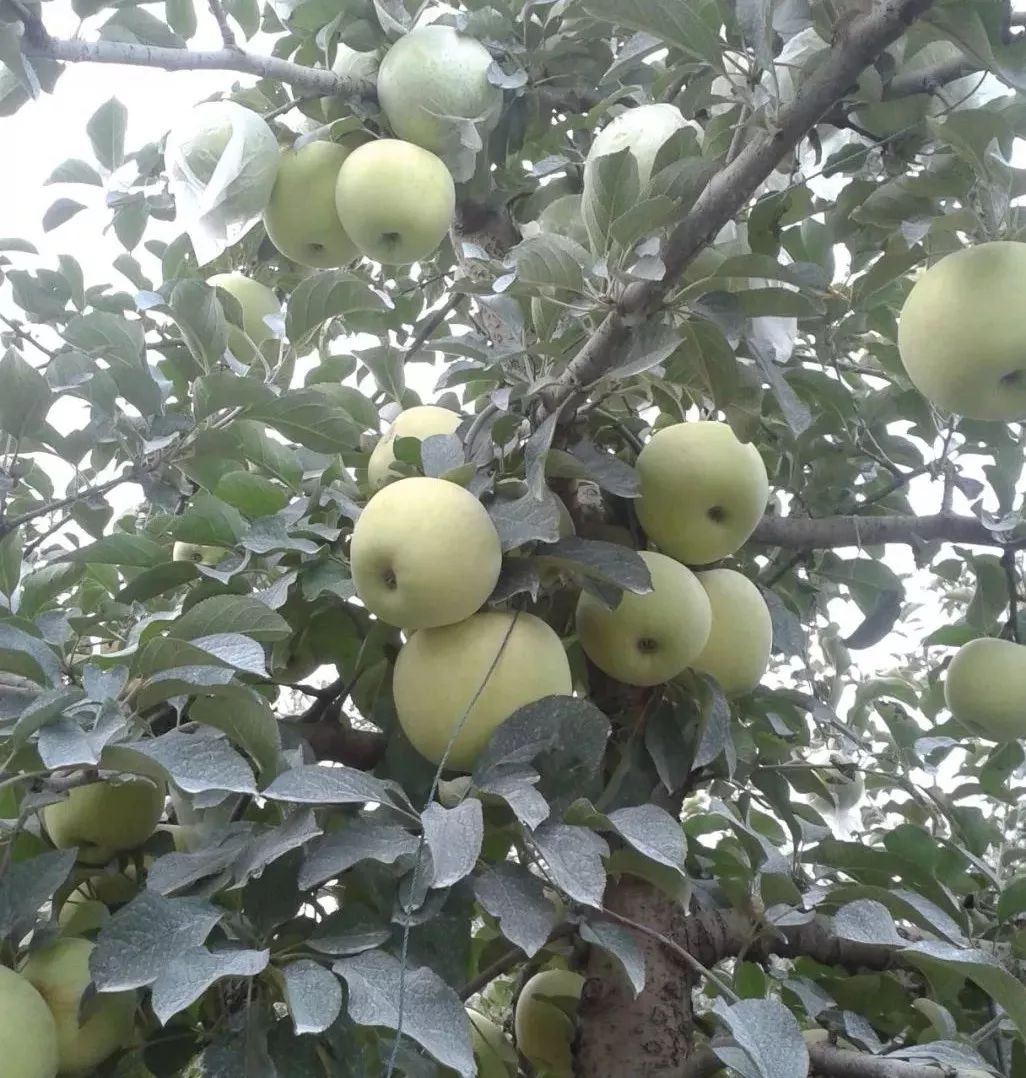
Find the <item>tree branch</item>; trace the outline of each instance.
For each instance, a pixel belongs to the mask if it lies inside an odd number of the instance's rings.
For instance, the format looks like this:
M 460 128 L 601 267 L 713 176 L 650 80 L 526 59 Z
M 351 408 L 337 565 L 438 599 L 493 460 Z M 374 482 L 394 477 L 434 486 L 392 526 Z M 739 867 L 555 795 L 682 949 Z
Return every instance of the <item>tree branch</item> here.
M 69 63 L 86 62 L 149 67 L 172 71 L 195 70 L 218 70 L 233 71 L 276 80 L 291 85 L 296 93 L 323 96 L 355 96 L 367 93 L 367 87 L 327 70 L 307 67 L 274 57 L 256 55 L 235 47 L 211 51 L 198 51 L 142 45 L 111 41 L 92 42 L 50 39 L 42 42 L 33 42 L 23 39 L 22 50 L 27 57 L 50 59 Z
M 958 1069 L 918 1063 L 849 1050 L 843 1050 L 826 1043 L 807 1044 L 810 1063 L 810 1072 L 825 1075 L 829 1078 L 943 1078 L 953 1078 L 960 1073 Z M 711 1047 L 702 1044 L 686 1062 L 681 1073 L 681 1078 L 709 1078 L 725 1066 Z
M 634 327 L 652 315 L 691 260 L 715 239 L 720 230 L 740 211 L 787 153 L 793 150 L 840 98 L 856 83 L 861 72 L 931 6 L 933 0 L 882 0 L 867 14 L 854 19 L 834 43 L 827 58 L 801 87 L 793 102 L 780 112 L 775 128 L 755 133 L 736 157 L 712 178 L 694 205 L 669 237 L 662 255 L 666 270 L 661 281 L 632 283 L 624 291 L 615 310 L 608 315 L 544 397 L 550 412 L 581 388 L 594 383 L 614 364 Z
M 762 545 L 804 550 L 873 546 L 891 543 L 912 545 L 933 542 L 946 542 L 1006 548 L 1026 547 L 1026 539 L 1003 539 L 975 518 L 947 512 L 923 516 L 895 515 L 806 518 L 765 516 L 755 531 L 751 541 Z
M 208 0 L 208 6 L 219 28 L 223 44 L 226 49 L 238 49 L 238 47 L 233 30 L 228 22 L 227 15 L 220 0 Z
M 946 84 L 981 71 L 981 65 L 964 56 L 943 61 L 923 70 L 897 76 L 885 87 L 883 95 L 885 99 L 901 98 L 918 94 L 932 94 Z

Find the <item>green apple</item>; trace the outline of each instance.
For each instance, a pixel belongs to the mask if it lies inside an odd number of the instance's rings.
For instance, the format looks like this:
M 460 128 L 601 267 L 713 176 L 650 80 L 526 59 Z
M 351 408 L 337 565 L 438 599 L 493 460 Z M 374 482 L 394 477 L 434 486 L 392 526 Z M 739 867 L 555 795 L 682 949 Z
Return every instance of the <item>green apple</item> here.
M 166 792 L 163 786 L 140 776 L 120 776 L 115 780 L 104 780 L 71 789 L 65 799 L 45 807 L 42 812 L 44 827 L 57 848 L 79 847 L 79 861 L 91 864 L 106 864 L 116 853 L 134 849 L 143 844 L 154 832 L 162 814 Z
M 517 1048 L 535 1070 L 551 1078 L 574 1078 L 572 1044 L 575 1034 L 576 1014 L 584 982 L 583 976 L 567 970 L 553 969 L 540 972 L 529 979 L 518 997 L 514 1017 L 514 1033 Z
M 430 257 L 445 237 L 453 220 L 455 209 L 455 184 L 445 164 L 434 154 L 410 142 L 382 139 L 358 147 L 342 163 L 336 187 L 336 209 L 343 228 L 365 256 L 386 265 L 405 265 Z
M 80 938 L 62 938 L 30 955 L 20 973 L 39 992 L 52 1014 L 56 1027 L 60 1074 L 86 1074 L 117 1050 L 126 1047 L 133 1031 L 137 995 L 132 991 L 97 995 L 90 1003 L 87 1018 L 80 1025 L 79 1018 L 83 995 L 93 980 L 88 966 L 93 943 Z
M 625 592 L 616 608 L 611 610 L 595 596 L 582 591 L 576 609 L 576 625 L 579 642 L 590 660 L 612 678 L 629 685 L 650 686 L 669 681 L 690 665 L 701 652 L 709 638 L 712 617 L 709 599 L 694 573 L 669 557 L 654 552 L 642 552 L 640 556 L 648 567 L 652 581 L 652 591 L 644 594 Z
M 329 268 L 347 265 L 359 257 L 359 252 L 340 223 L 335 205 L 335 188 L 340 168 L 355 146 L 314 140 L 299 148 L 283 151 L 274 188 L 263 218 L 267 234 L 276 248 L 295 263 L 312 268 Z
M 130 866 L 125 872 L 108 873 L 104 872 L 92 876 L 72 891 L 63 902 L 57 919 L 63 935 L 70 936 L 82 935 L 100 928 L 110 917 L 110 907 L 123 905 L 135 897 L 139 890 L 134 867 Z
M 360 516 L 353 530 L 350 555 L 352 577 L 358 597 L 373 614 L 390 624 L 409 630 L 448 625 L 465 619 L 478 610 L 493 592 L 501 567 L 502 554 L 498 533 L 482 503 L 464 488 L 442 479 L 412 476 L 398 481 L 377 492 Z
M 755 445 L 741 443 L 728 425 L 711 421 L 680 423 L 659 430 L 641 452 L 636 463 L 641 482 L 641 497 L 635 502 L 639 521 L 651 540 L 665 553 L 688 564 L 706 565 L 736 552 L 751 535 L 763 515 L 768 495 L 768 482 L 765 467 Z
M 572 685 L 569 665 L 561 640 L 545 622 L 527 613 L 483 612 L 453 625 L 416 631 L 402 648 L 394 668 L 393 695 L 399 722 L 414 747 L 429 761 L 439 764 L 454 733 L 455 737 L 446 762 L 450 770 L 469 771 L 497 728 L 517 709 L 548 695 L 569 695 Z
M 467 1013 L 471 1024 L 471 1033 L 474 1057 L 478 1070 L 478 1078 L 509 1078 L 517 1073 L 517 1060 L 515 1051 L 501 1029 L 496 1023 L 476 1012 L 468 1009 Z
M 898 338 L 900 357 L 913 384 L 936 408 L 978 420 L 1014 421 L 1026 417 L 1026 311 L 1021 300 L 1026 282 L 1026 243 L 998 240 L 950 254 L 926 271 L 915 284 L 901 310 Z
M 651 180 L 656 159 L 662 146 L 678 131 L 691 126 L 677 107 L 666 103 L 655 103 L 627 109 L 618 115 L 595 136 L 585 162 L 582 207 L 583 220 L 594 250 L 603 251 L 608 243 L 604 226 L 597 210 L 608 196 L 598 188 L 599 159 L 628 149 L 637 167 L 642 197 Z
M 336 53 L 331 69 L 333 73 L 349 80 L 358 86 L 366 86 L 370 89 L 374 88 L 380 63 L 380 57 L 376 51 L 357 51 L 340 41 L 336 48 Z M 330 123 L 351 114 L 348 97 L 326 96 L 321 99 L 321 106 L 325 122 Z
M 1026 646 L 997 638 L 979 638 L 961 646 L 948 668 L 945 685 L 945 700 L 953 716 L 973 734 L 998 743 L 1012 742 L 1026 737 Z
M 172 560 L 176 562 L 191 562 L 208 566 L 216 566 L 226 555 L 227 551 L 221 547 L 176 541 L 173 547 Z
M 110 919 L 110 911 L 103 903 L 96 899 L 86 897 L 81 891 L 76 890 L 68 898 L 62 906 L 57 920 L 63 935 L 68 937 L 85 935 L 97 931 Z
M 422 440 L 430 436 L 454 433 L 462 419 L 460 415 L 446 408 L 432 405 L 423 405 L 409 408 L 400 413 L 371 453 L 368 463 L 368 481 L 372 490 L 378 490 L 390 480 L 396 478 L 398 474 L 391 469 L 395 461 L 394 444 L 396 438 L 415 438 Z
M 490 130 L 498 120 L 502 105 L 502 91 L 488 80 L 487 73 L 493 62 L 491 55 L 483 45 L 447 26 L 429 25 L 415 29 L 397 40 L 382 59 L 377 81 L 378 98 L 392 131 L 400 138 L 438 154 L 459 145 L 460 128 L 453 120 L 471 121 L 482 131 Z
M 759 684 L 768 665 L 772 641 L 772 624 L 769 610 L 758 588 L 743 574 L 727 569 L 715 569 L 698 574 L 698 579 L 709 598 L 712 620 L 709 638 L 700 654 L 691 664 L 694 669 L 712 675 L 718 682 L 724 694 L 729 697 L 739 696 L 749 692 Z
M 259 348 L 264 342 L 273 339 L 274 333 L 264 320 L 267 316 L 281 316 L 281 304 L 271 289 L 239 272 L 212 275 L 206 283 L 225 291 L 237 301 L 242 311 L 242 329 L 230 323 L 228 327 L 228 347 L 237 360 L 250 365 L 255 359 L 253 345 Z
M 55 1078 L 58 1072 L 58 1036 L 56 1024 L 47 1004 L 35 987 L 13 970 L 0 966 L 0 1057 L 4 1078 Z

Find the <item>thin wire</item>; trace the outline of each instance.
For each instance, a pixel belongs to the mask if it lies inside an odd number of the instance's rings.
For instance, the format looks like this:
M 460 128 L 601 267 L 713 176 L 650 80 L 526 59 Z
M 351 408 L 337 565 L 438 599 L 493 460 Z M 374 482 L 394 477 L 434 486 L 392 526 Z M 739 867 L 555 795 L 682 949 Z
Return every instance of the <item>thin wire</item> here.
M 412 908 L 409 904 L 416 892 L 425 844 L 425 834 L 422 828 L 416 855 L 409 897 L 403 909 L 405 918 L 400 955 L 400 980 L 398 998 L 397 1026 L 392 1048 L 389 1058 L 385 1078 L 392 1078 L 397 1063 L 403 1028 L 407 964 Z M 520 611 L 515 611 L 498 650 L 485 675 L 451 734 L 435 773 L 423 812 L 433 803 L 441 777 L 454 744 L 468 720 L 469 716 L 497 667 L 519 618 Z

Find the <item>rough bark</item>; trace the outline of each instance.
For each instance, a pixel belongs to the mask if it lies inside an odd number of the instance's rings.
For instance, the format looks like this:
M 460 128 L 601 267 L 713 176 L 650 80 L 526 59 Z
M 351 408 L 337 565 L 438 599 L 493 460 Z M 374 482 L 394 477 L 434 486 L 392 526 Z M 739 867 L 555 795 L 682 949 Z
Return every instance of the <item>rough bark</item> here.
M 843 1050 L 828 1044 L 810 1044 L 808 1048 L 810 1060 L 810 1072 L 834 1078 L 943 1078 L 954 1078 L 962 1072 L 958 1070 L 914 1063 L 908 1061 L 878 1057 L 855 1051 Z M 724 1066 L 711 1047 L 703 1045 L 688 1061 L 682 1078 L 709 1078 Z
M 976 518 L 946 512 L 927 516 L 897 515 L 863 516 L 852 515 L 815 518 L 794 518 L 767 516 L 758 525 L 751 541 L 759 544 L 801 550 L 827 549 L 881 545 L 890 543 L 912 545 L 934 542 L 945 542 L 1002 547 L 1021 547 L 1026 541 L 1014 533 L 995 533 Z
M 634 933 L 635 941 L 645 958 L 646 988 L 636 999 L 618 965 L 602 949 L 592 948 L 586 972 L 588 978 L 582 1000 L 575 1053 L 575 1071 L 578 1078 L 678 1078 L 695 1039 L 689 975 L 663 945 L 647 934 Z M 609 909 L 671 938 L 679 929 L 683 918 L 680 906 L 645 882 L 627 876 L 608 885 L 605 903 Z

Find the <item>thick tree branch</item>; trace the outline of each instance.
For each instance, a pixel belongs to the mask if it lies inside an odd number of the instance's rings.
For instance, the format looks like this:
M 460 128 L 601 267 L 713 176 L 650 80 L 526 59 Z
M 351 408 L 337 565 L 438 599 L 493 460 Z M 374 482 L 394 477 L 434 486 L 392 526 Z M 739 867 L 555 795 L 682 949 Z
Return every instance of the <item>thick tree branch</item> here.
M 668 240 L 662 257 L 667 271 L 659 282 L 636 282 L 625 289 L 617 305 L 566 368 L 556 385 L 546 393 L 546 406 L 551 411 L 578 390 L 595 382 L 612 366 L 620 354 L 633 328 L 656 310 L 688 264 L 746 204 L 777 165 L 856 82 L 861 72 L 931 6 L 932 0 L 880 0 L 870 12 L 853 20 L 832 46 L 829 56 L 800 88 L 793 102 L 780 113 L 775 128 L 755 133 L 733 161 L 714 176 Z
M 365 87 L 357 87 L 353 80 L 337 75 L 330 71 L 308 67 L 277 58 L 249 53 L 234 47 L 211 51 L 198 51 L 150 46 L 111 41 L 86 42 L 49 39 L 43 42 L 29 42 L 26 38 L 21 45 L 26 56 L 72 63 L 87 62 L 149 67 L 172 71 L 195 70 L 218 70 L 233 71 L 276 80 L 291 85 L 297 93 L 325 96 L 352 96 L 367 92 Z
M 1026 540 L 1002 538 L 975 518 L 946 512 L 924 516 L 896 515 L 864 516 L 836 516 L 816 518 L 779 517 L 765 516 L 750 540 L 758 544 L 803 550 L 874 546 L 888 543 L 914 545 L 919 543 L 946 542 L 1007 548 L 1020 548 L 1026 545 Z
M 941 62 L 923 70 L 896 76 L 885 88 L 884 97 L 890 99 L 926 93 L 931 94 L 949 83 L 980 71 L 982 66 L 966 57 L 958 57 Z
M 961 1072 L 956 1070 L 841 1049 L 826 1043 L 808 1044 L 810 1072 L 836 1078 L 953 1078 Z M 709 1078 L 725 1066 L 710 1046 L 702 1045 L 688 1060 L 683 1069 L 682 1078 Z

